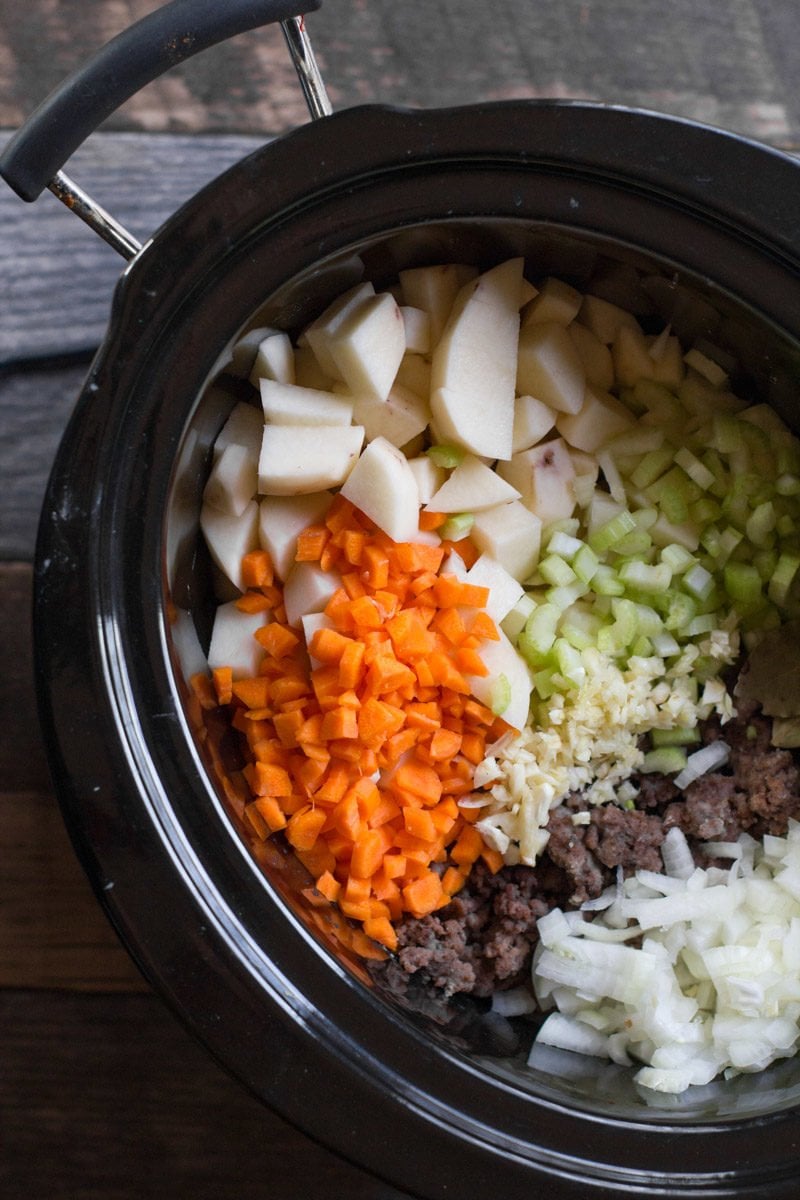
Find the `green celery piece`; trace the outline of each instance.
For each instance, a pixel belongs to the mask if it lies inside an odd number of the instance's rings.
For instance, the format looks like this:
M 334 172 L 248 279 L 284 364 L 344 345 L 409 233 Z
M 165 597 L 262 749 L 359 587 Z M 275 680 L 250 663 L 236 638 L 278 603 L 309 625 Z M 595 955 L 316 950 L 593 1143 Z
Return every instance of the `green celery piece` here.
M 445 540 L 458 541 L 467 536 L 473 527 L 475 519 L 474 513 L 465 513 L 452 514 L 437 531 L 440 537 Z
M 653 729 L 650 734 L 654 748 L 677 745 L 682 746 L 694 745 L 701 741 L 700 730 L 696 727 L 678 727 L 669 729 Z
M 723 581 L 725 590 L 735 605 L 743 606 L 748 609 L 762 602 L 762 579 L 756 567 L 748 563 L 736 562 L 729 562 L 723 569 Z
M 800 570 L 800 555 L 789 553 L 781 553 L 768 585 L 768 596 L 773 603 L 779 606 L 785 605 L 796 581 Z
M 662 746 L 649 751 L 644 756 L 644 760 L 638 769 L 643 773 L 649 773 L 668 774 L 677 773 L 685 767 L 687 758 L 685 751 L 681 746 Z
M 538 563 L 538 570 L 544 581 L 553 586 L 566 586 L 575 581 L 577 577 L 574 570 L 565 559 L 554 553 L 550 553 Z
M 463 462 L 466 452 L 462 447 L 451 444 L 438 444 L 429 447 L 425 453 L 429 456 L 436 465 L 445 468 L 454 468 L 458 466 Z

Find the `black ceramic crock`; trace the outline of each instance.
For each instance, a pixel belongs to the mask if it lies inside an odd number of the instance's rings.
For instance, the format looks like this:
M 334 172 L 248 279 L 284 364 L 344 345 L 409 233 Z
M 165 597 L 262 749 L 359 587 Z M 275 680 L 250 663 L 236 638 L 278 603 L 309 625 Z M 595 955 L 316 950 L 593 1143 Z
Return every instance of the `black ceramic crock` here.
M 380 283 L 406 265 L 467 258 L 480 264 L 523 253 L 533 277 L 552 273 L 621 301 L 658 326 L 667 318 L 685 337 L 703 332 L 737 355 L 744 385 L 800 431 L 800 166 L 779 153 L 720 131 L 650 113 L 580 103 L 511 102 L 448 110 L 351 109 L 300 128 L 239 163 L 176 213 L 132 260 L 118 284 L 109 328 L 59 449 L 44 503 L 35 567 L 35 646 L 41 710 L 55 784 L 77 852 L 109 917 L 144 974 L 218 1060 L 255 1094 L 321 1142 L 422 1198 L 593 1200 L 627 1196 L 797 1198 L 800 1157 L 800 1059 L 673 1098 L 646 1099 L 623 1068 L 552 1050 L 526 1068 L 524 1052 L 501 1056 L 468 1013 L 457 1028 L 422 1019 L 379 997 L 358 969 L 315 932 L 292 893 L 286 862 L 258 863 L 233 822 L 194 729 L 186 679 L 201 661 L 212 604 L 210 575 L 197 532 L 200 495 L 211 444 L 241 386 L 230 368 L 232 345 L 248 327 L 269 322 L 294 331 L 360 272 Z

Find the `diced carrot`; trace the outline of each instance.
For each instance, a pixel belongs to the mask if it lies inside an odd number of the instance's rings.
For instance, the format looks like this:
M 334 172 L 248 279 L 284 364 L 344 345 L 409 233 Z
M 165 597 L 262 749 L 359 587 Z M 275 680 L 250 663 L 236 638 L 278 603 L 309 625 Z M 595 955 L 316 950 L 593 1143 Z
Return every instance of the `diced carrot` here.
M 285 657 L 297 648 L 300 640 L 298 634 L 278 620 L 274 620 L 255 632 L 255 637 L 267 652 L 277 659 Z
M 439 570 L 452 545 L 470 565 L 478 554 L 468 538 L 456 544 L 395 543 L 340 495 L 332 500 L 324 520 L 303 530 L 297 541 L 297 558 L 339 573 L 342 582 L 324 609 L 330 625 L 316 630 L 305 647 L 300 633 L 287 625 L 281 582 L 274 578 L 268 556 L 248 559 L 245 610 L 273 613 L 255 636 L 266 652 L 255 678 L 235 681 L 224 669 L 194 687 L 200 705 L 227 707 L 232 727 L 240 735 L 246 759 L 232 800 L 252 831 L 255 845 L 266 847 L 270 834 L 280 829 L 317 885 L 305 891 L 312 905 L 335 903 L 343 915 L 362 925 L 361 931 L 339 922 L 340 936 L 361 955 L 380 956 L 376 941 L 391 949 L 396 945 L 394 925 L 405 913 L 420 917 L 447 904 L 480 856 L 495 871 L 499 857 L 485 845 L 474 825 L 480 810 L 459 810 L 456 799 L 473 788 L 473 770 L 503 725 L 471 695 L 466 677 L 482 674 L 481 642 L 500 636 L 484 609 L 489 592 Z M 444 514 L 423 514 L 423 525 L 440 529 Z M 310 669 L 307 652 L 317 664 Z
M 381 831 L 377 829 L 367 829 L 355 840 L 350 865 L 351 875 L 361 878 L 368 878 L 372 876 L 381 864 L 386 847 L 385 839 Z
M 297 746 L 296 735 L 303 723 L 303 714 L 296 710 L 290 712 L 274 714 L 273 721 L 276 733 L 282 744 L 287 747 L 292 748 Z
M 301 809 L 289 818 L 286 830 L 286 836 L 291 845 L 297 849 L 309 852 L 313 847 L 326 820 L 326 814 L 321 810 L 310 807 Z
M 332 875 L 330 871 L 325 871 L 316 879 L 316 888 L 328 901 L 335 902 L 338 897 L 341 890 L 341 883 Z
M 455 867 L 449 867 L 444 873 L 442 877 L 442 888 L 446 895 L 450 897 L 454 895 L 463 887 L 466 880 L 466 875 Z
M 362 577 L 365 583 L 374 589 L 385 588 L 389 578 L 389 558 L 384 550 L 373 544 L 368 544 L 363 548 L 361 557 Z
M 263 675 L 250 678 L 237 680 L 232 682 L 232 693 L 249 709 L 265 709 L 269 703 L 270 681 Z
M 236 606 L 240 611 L 247 613 L 267 612 L 272 606 L 268 597 L 261 591 L 249 590 L 235 600 Z
M 382 629 L 383 625 L 383 620 L 374 599 L 365 594 L 351 598 L 349 613 L 352 621 L 358 631 Z
M 346 648 L 353 640 L 333 629 L 326 627 L 321 627 L 314 632 L 309 643 L 309 650 L 312 656 L 323 663 L 338 664 Z
M 414 837 L 429 842 L 433 842 L 438 834 L 431 814 L 429 810 L 406 807 L 403 811 L 403 817 L 406 831 Z
M 299 533 L 297 540 L 297 545 L 295 557 L 296 562 L 315 562 L 319 560 L 327 542 L 330 536 L 330 530 L 324 525 L 310 525 Z
M 202 672 L 197 672 L 191 678 L 191 685 L 194 693 L 203 709 L 208 710 L 218 707 L 218 701 L 214 687 L 211 678 Z
M 456 843 L 450 850 L 450 857 L 460 868 L 468 867 L 477 860 L 484 846 L 483 840 L 478 830 L 471 826 L 466 826 L 462 831 Z
M 257 761 L 255 765 L 255 778 L 254 789 L 259 796 L 283 797 L 292 795 L 293 791 L 292 781 L 287 770 L 283 767 L 272 763 Z
M 393 782 L 397 787 L 418 797 L 424 804 L 432 805 L 438 802 L 441 796 L 441 781 L 437 772 L 432 768 L 421 762 L 412 760 L 401 764 L 394 775 Z
M 254 588 L 258 589 L 270 586 L 273 582 L 274 574 L 273 565 L 267 551 L 260 549 L 246 553 L 243 557 L 241 565 L 242 575 L 242 580 L 246 588 Z
M 504 860 L 502 854 L 497 850 L 487 846 L 484 846 L 481 851 L 480 857 L 493 874 L 500 870 L 504 864 Z
M 439 512 L 427 511 L 423 509 L 420 513 L 419 518 L 419 528 L 423 531 L 433 531 L 445 524 L 448 518 L 448 514 Z
M 434 910 L 441 902 L 443 895 L 442 885 L 439 875 L 433 871 L 427 871 L 426 873 L 405 886 L 402 890 L 403 898 L 408 911 L 414 916 L 419 917 L 426 915 Z
M 358 726 L 357 715 L 353 708 L 340 705 L 325 713 L 322 721 L 321 734 L 322 740 L 327 741 L 332 739 L 347 738 L 358 738 Z
M 398 936 L 388 917 L 370 917 L 363 922 L 364 933 L 390 950 L 396 950 L 398 943 Z
M 429 744 L 428 751 L 430 758 L 439 761 L 449 761 L 459 752 L 461 745 L 461 734 L 446 728 L 439 728 L 433 735 Z
M 231 667 L 221 667 L 213 669 L 212 678 L 217 701 L 218 705 L 226 705 L 231 703 L 233 693 L 232 689 L 233 679 L 233 672 Z
M 275 832 L 286 827 L 287 819 L 277 799 L 273 796 L 263 796 L 257 798 L 254 803 L 257 810 L 266 823 L 270 832 Z
M 386 622 L 386 627 L 392 642 L 395 654 L 402 661 L 412 660 L 430 654 L 434 644 L 432 637 L 416 608 L 406 608 Z
M 485 756 L 485 739 L 478 731 L 467 731 L 462 735 L 461 746 L 461 753 L 472 765 L 477 765 L 482 761 Z

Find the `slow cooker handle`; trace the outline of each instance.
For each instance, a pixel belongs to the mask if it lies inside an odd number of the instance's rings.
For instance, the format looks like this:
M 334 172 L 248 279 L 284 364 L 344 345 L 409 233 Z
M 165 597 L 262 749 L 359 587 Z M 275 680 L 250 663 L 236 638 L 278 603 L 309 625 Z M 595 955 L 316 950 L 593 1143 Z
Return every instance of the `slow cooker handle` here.
M 33 201 L 48 187 L 128 260 L 141 248 L 138 242 L 60 170 L 69 157 L 105 119 L 136 92 L 176 64 L 232 36 L 276 21 L 281 23 L 313 115 L 321 115 L 330 109 L 298 16 L 319 8 L 322 0 L 223 0 L 172 0 L 116 36 L 51 93 L 12 137 L 0 157 L 0 175 L 24 201 Z

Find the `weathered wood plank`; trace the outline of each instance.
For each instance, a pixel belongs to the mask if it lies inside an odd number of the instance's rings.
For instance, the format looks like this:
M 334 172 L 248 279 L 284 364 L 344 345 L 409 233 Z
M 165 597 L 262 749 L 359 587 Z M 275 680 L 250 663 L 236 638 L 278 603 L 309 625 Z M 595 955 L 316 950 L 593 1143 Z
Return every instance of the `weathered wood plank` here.
M 618 0 L 613 5 L 574 0 L 493 0 L 493 4 L 445 0 L 433 6 L 425 0 L 326 1 L 321 11 L 309 14 L 308 25 L 334 105 L 343 107 L 367 101 L 430 106 L 456 104 L 503 96 L 568 96 L 647 106 L 710 120 L 746 134 L 797 143 L 800 138 L 800 109 L 796 85 L 800 72 L 797 10 L 785 0 L 730 0 L 725 4 L 677 0 L 666 6 L 653 0 Z M 305 119 L 302 100 L 278 29 L 270 28 L 243 35 L 198 56 L 149 86 L 111 121 L 110 127 L 120 129 L 277 133 Z M 6 86 L 0 99 L 0 125 L 16 126 L 39 99 L 92 50 L 157 5 L 155 0 L 94 0 L 88 11 L 84 0 L 33 0 L 16 7 L 2 37 Z
M 112 293 L 125 264 L 122 259 L 48 192 L 33 204 L 25 204 L 0 181 L 0 277 L 3 281 L 3 297 L 0 303 L 0 360 L 40 353 L 68 351 L 98 343 L 106 329 Z M 210 180 L 263 143 L 263 139 L 239 137 L 156 137 L 139 134 L 97 134 L 71 159 L 70 172 L 74 179 L 137 237 L 144 241 L 184 202 Z
M 147 988 L 101 910 L 73 851 L 52 789 L 37 720 L 30 641 L 28 633 L 31 592 L 31 569 L 23 564 L 0 565 L 0 659 L 5 665 L 5 681 L 0 693 L 0 719 L 5 734 L 0 741 L 0 863 L 0 988 L 47 988 L 105 991 L 141 991 Z
M 354 1200 L 404 1200 L 403 1194 L 350 1166 L 312 1142 L 250 1097 L 216 1065 L 153 996 L 78 996 L 0 991 L 0 1116 L 0 1192 L 5 1200 L 124 1200 L 129 1197 L 139 1200 L 238 1200 L 253 1197 L 287 1200 L 326 1197 Z

